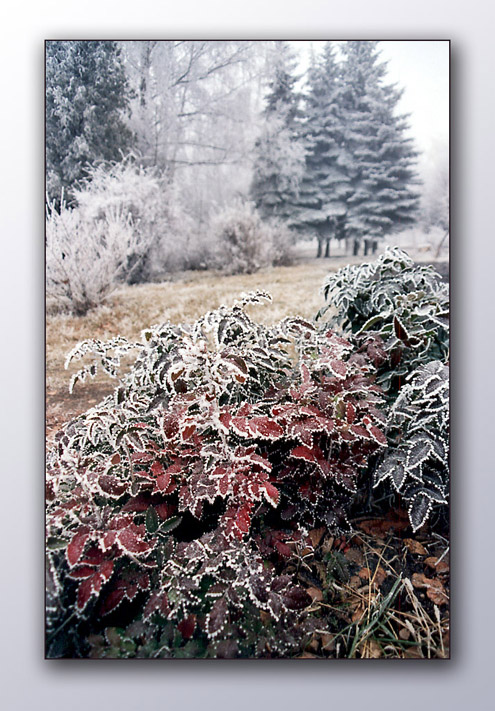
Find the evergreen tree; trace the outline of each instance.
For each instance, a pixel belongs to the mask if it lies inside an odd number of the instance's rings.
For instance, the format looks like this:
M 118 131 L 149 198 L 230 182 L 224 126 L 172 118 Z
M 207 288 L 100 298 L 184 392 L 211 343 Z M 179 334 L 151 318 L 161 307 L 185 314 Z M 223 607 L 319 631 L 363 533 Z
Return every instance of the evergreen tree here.
M 402 92 L 392 86 L 382 84 L 387 65 L 378 61 L 377 41 L 350 41 L 343 44 L 342 89 L 340 100 L 345 134 L 344 139 L 347 152 L 347 172 L 350 182 L 350 193 L 347 199 L 346 226 L 347 235 L 353 240 L 355 254 L 364 240 L 365 255 L 372 244 L 374 252 L 378 241 L 384 235 L 399 231 L 415 221 L 420 198 L 414 187 L 416 182 L 414 167 L 417 154 L 412 148 L 412 140 L 405 135 L 407 127 L 406 116 L 396 115 L 396 108 Z
M 263 115 L 263 123 L 260 135 L 255 143 L 255 156 L 251 189 L 251 197 L 263 219 L 278 218 L 289 223 L 293 215 L 296 197 L 304 166 L 304 147 L 300 139 L 300 122 L 301 114 L 299 106 L 300 96 L 295 88 L 298 78 L 295 74 L 296 60 L 289 43 L 277 41 L 274 47 L 274 56 L 272 74 Z
M 70 204 L 73 198 L 72 190 L 76 183 L 84 177 L 86 165 L 100 160 L 111 161 L 121 160 L 122 154 L 130 149 L 132 136 L 125 123 L 125 116 L 128 111 L 130 94 L 118 43 L 111 41 L 47 41 L 46 46 L 46 156 L 47 192 L 50 200 L 60 201 L 62 188 L 66 202 Z
M 343 238 L 346 212 L 350 188 L 347 172 L 347 151 L 339 101 L 341 92 L 340 73 L 332 43 L 328 42 L 325 46 L 321 58 L 313 59 L 308 75 L 309 90 L 306 99 L 306 118 L 304 134 L 306 153 L 305 173 L 300 187 L 297 203 L 297 229 L 304 234 L 316 235 L 318 240 L 318 257 L 322 256 L 323 243 L 326 243 L 325 256 L 329 256 L 330 241 L 332 237 Z

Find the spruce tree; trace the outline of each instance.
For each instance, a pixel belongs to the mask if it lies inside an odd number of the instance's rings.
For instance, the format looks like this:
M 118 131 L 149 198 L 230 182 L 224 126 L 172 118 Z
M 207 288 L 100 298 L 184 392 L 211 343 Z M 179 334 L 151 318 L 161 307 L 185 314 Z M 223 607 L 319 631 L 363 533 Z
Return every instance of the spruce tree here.
M 416 221 L 419 202 L 419 196 L 415 189 L 416 180 L 414 167 L 417 154 L 413 148 L 411 139 L 406 136 L 407 125 L 406 117 L 396 114 L 397 105 L 402 93 L 392 85 L 384 85 L 383 80 L 387 65 L 378 61 L 379 55 L 376 41 L 350 41 L 343 44 L 342 91 L 340 98 L 342 120 L 345 127 L 345 143 L 347 155 L 347 172 L 350 183 L 350 193 L 347 199 L 346 233 L 353 241 L 355 254 L 364 241 L 365 255 L 371 245 L 374 252 L 379 239 L 386 235 L 400 230 Z
M 255 153 L 251 191 L 251 197 L 262 218 L 267 220 L 278 218 L 290 224 L 293 215 L 295 202 L 304 166 L 304 146 L 300 139 L 300 96 L 295 87 L 298 78 L 295 74 L 296 58 L 289 44 L 285 42 L 276 41 L 273 50 L 273 63 L 269 85 L 269 90 L 265 98 L 265 107 L 263 112 L 261 132 L 255 144 Z
M 313 59 L 308 74 L 308 89 L 305 108 L 306 117 L 304 135 L 306 150 L 305 172 L 300 188 L 297 203 L 297 228 L 304 234 L 318 237 L 318 257 L 322 256 L 323 243 L 326 243 L 325 256 L 329 256 L 330 241 L 331 237 L 344 238 L 345 221 L 349 191 L 349 179 L 347 173 L 347 151 L 340 104 L 340 71 L 332 43 L 326 42 L 321 58 Z
M 47 41 L 46 46 L 46 150 L 47 192 L 50 200 L 60 201 L 62 188 L 66 202 L 70 204 L 73 198 L 72 189 L 85 175 L 85 167 L 98 161 L 118 161 L 130 149 L 132 136 L 125 123 L 125 116 L 128 111 L 130 92 L 117 41 Z

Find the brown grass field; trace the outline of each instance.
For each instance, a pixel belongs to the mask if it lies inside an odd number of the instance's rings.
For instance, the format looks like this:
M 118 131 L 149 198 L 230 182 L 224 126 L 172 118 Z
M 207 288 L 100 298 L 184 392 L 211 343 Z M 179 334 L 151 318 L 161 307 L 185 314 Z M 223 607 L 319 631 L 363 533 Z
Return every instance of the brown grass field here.
M 273 323 L 289 315 L 299 315 L 311 320 L 324 302 L 320 289 L 326 274 L 339 268 L 348 261 L 341 257 L 330 259 L 308 259 L 290 266 L 264 269 L 254 274 L 229 276 L 212 272 L 182 272 L 166 282 L 122 287 L 113 293 L 106 304 L 82 317 L 60 314 L 46 317 L 46 420 L 47 434 L 51 435 L 64 422 L 95 404 L 113 389 L 114 382 L 102 376 L 76 387 L 72 396 L 67 392 L 71 375 L 79 367 L 77 362 L 65 370 L 64 365 L 67 354 L 80 341 L 91 338 L 106 340 L 119 334 L 131 340 L 140 340 L 141 330 L 154 324 L 170 321 L 174 323 L 188 323 L 222 304 L 230 304 L 244 292 L 259 289 L 269 291 L 273 302 L 251 308 L 252 317 L 264 323 Z

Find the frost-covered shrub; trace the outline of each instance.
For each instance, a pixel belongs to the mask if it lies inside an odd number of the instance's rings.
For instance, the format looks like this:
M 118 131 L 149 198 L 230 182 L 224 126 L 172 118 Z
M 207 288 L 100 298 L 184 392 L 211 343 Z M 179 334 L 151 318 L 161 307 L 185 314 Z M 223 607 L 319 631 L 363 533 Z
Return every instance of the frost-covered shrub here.
M 62 202 L 59 212 L 52 204 L 47 207 L 46 230 L 46 291 L 48 307 L 69 311 L 82 316 L 89 310 L 101 304 L 118 285 L 127 280 L 143 258 L 148 245 L 134 226 L 132 216 L 122 210 L 116 209 L 91 219 L 82 207 L 69 208 Z
M 409 377 L 391 408 L 387 425 L 387 429 L 390 445 L 382 462 L 375 472 L 374 479 L 375 487 L 386 481 L 407 503 L 411 526 L 415 532 L 427 521 L 434 506 L 447 503 L 449 470 L 449 367 L 438 361 L 432 361 L 417 368 Z
M 191 221 L 182 205 L 177 186 L 172 184 L 166 176 L 153 169 L 140 166 L 130 157 L 119 163 L 109 164 L 101 163 L 89 168 L 86 180 L 74 191 L 75 199 L 88 220 L 104 219 L 116 212 L 130 217 L 136 236 L 143 248 L 140 253 L 131 257 L 126 281 L 130 283 L 144 282 L 179 268 L 184 268 L 190 255 L 190 244 L 193 234 Z
M 324 319 L 330 309 L 336 309 L 338 313 L 329 320 L 329 325 L 339 325 L 354 343 L 368 350 L 378 367 L 378 381 L 386 391 L 396 391 L 406 376 L 421 364 L 437 359 L 446 362 L 449 352 L 449 288 L 432 266 L 419 266 L 404 252 L 397 247 L 389 248 L 375 262 L 359 265 L 349 265 L 328 276 L 323 286 L 323 291 L 327 304 L 317 315 L 317 319 Z
M 47 208 L 46 233 L 46 286 L 48 305 L 81 315 L 98 305 L 120 284 L 148 281 L 175 269 L 187 267 L 196 245 L 191 245 L 191 222 L 180 205 L 176 189 L 150 169 L 143 169 L 128 159 L 118 164 L 99 164 L 87 170 L 87 179 L 73 191 L 77 205 L 69 209 L 62 200 L 59 210 L 51 203 Z
M 287 259 L 291 244 L 291 237 L 290 232 L 278 223 L 271 225 L 262 221 L 253 204 L 239 202 L 225 210 L 213 220 L 211 229 L 213 241 L 217 244 L 218 265 L 230 274 L 253 273 L 263 267 L 275 264 L 282 264 Z
M 260 609 L 275 624 L 291 629 L 291 613 L 307 606 L 309 598 L 290 578 L 263 564 L 257 536 L 271 526 L 274 556 L 305 535 L 308 527 L 323 524 L 336 531 L 348 526 L 347 512 L 355 494 L 358 478 L 370 456 L 385 447 L 381 390 L 369 379 L 371 368 L 347 341 L 299 319 L 288 319 L 270 328 L 253 322 L 244 307 L 268 295 L 261 293 L 247 296 L 231 308 L 221 307 L 188 326 L 166 324 L 143 331 L 143 344 L 132 344 L 119 337 L 108 343 L 84 342 L 70 354 L 69 360 L 95 353 L 95 357 L 72 381 L 94 375 L 99 364 L 115 377 L 121 356 L 136 347 L 136 363 L 112 395 L 62 428 L 48 456 L 47 501 L 49 580 L 49 629 L 54 631 L 50 655 L 69 653 L 54 630 L 64 623 L 64 641 L 73 636 L 71 654 L 86 655 L 85 637 L 99 631 L 107 615 L 118 615 L 119 627 L 136 620 L 145 625 L 175 623 L 183 637 L 205 645 L 206 652 L 224 654 L 238 638 L 240 655 L 250 646 L 246 615 L 259 619 Z M 282 634 L 279 650 L 282 655 L 294 644 Z M 67 622 L 74 611 L 75 622 Z

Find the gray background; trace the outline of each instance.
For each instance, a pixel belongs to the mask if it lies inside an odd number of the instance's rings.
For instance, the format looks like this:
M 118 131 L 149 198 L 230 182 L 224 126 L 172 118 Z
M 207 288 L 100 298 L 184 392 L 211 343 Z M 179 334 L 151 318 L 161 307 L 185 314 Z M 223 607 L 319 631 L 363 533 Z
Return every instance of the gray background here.
M 56 710 L 169 708 L 180 709 L 318 708 L 339 706 L 344 709 L 483 709 L 491 707 L 494 591 L 493 531 L 495 486 L 492 447 L 495 440 L 492 307 L 494 249 L 493 224 L 495 199 L 492 176 L 494 163 L 493 10 L 485 0 L 418 0 L 408 3 L 389 0 L 365 0 L 341 2 L 250 0 L 249 5 L 217 0 L 169 3 L 88 0 L 75 4 L 45 0 L 41 3 L 3 4 L 0 13 L 2 32 L 2 142 L 0 232 L 2 243 L 2 342 L 0 377 L 1 486 L 0 627 L 0 699 L 6 709 Z M 366 39 L 452 39 L 452 206 L 453 366 L 452 373 L 453 427 L 453 661 L 332 661 L 131 662 L 43 661 L 43 361 L 44 325 L 43 302 L 43 41 L 47 38 L 194 38 Z

